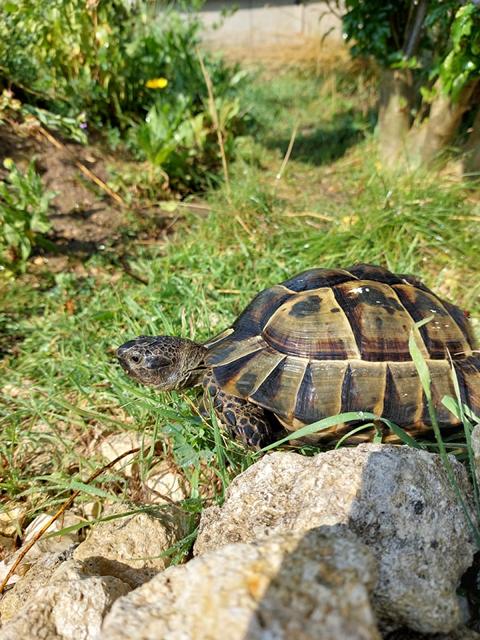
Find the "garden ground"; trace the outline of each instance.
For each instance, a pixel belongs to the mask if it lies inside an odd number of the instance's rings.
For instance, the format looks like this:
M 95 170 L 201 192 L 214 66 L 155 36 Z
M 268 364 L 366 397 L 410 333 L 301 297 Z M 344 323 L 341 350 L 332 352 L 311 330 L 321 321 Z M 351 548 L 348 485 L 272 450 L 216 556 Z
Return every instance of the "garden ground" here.
M 97 146 L 53 152 L 45 143 L 34 148 L 47 186 L 59 192 L 52 239 L 61 253 L 38 252 L 24 275 L 1 281 L 0 387 L 1 391 L 0 487 L 8 508 L 17 507 L 22 515 L 17 537 L 37 513 L 50 511 L 79 486 L 83 489 L 74 509 L 85 520 L 92 519 L 92 504 L 128 498 L 143 508 L 150 501 L 143 484 L 150 468 L 161 458 L 169 460 L 187 480 L 191 494 L 184 507 L 194 515 L 209 501 L 220 499 L 229 480 L 252 462 L 255 456 L 230 441 L 194 412 L 192 393 L 159 395 L 126 379 L 114 358 L 115 347 L 134 335 L 168 333 L 203 340 L 228 326 L 255 292 L 310 267 L 372 262 L 422 277 L 430 287 L 470 311 L 478 335 L 480 311 L 478 269 L 480 202 L 476 183 L 462 184 L 452 165 L 437 174 L 386 175 L 376 159 L 372 113 L 375 97 L 373 74 L 368 69 L 343 63 L 330 71 L 256 68 L 254 83 L 246 82 L 244 91 L 258 125 L 256 133 L 238 140 L 238 160 L 229 167 L 229 183 L 193 202 L 166 199 L 151 208 L 135 208 L 135 192 L 129 207 L 118 207 L 75 168 L 70 151 L 115 190 L 126 173 L 135 174 L 135 165 L 121 165 Z M 132 480 L 120 470 L 108 471 L 90 485 L 78 485 L 103 464 L 98 445 L 113 433 L 141 433 L 146 439 Z M 18 139 L 12 139 L 8 152 L 15 158 L 32 150 L 17 148 Z M 191 536 L 180 551 L 189 550 Z

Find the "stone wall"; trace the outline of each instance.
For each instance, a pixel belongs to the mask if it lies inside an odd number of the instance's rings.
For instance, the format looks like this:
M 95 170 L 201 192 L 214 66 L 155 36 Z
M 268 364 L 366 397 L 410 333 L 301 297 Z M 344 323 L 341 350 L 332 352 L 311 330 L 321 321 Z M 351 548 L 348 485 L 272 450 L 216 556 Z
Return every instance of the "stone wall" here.
M 325 2 L 300 3 L 296 4 L 289 0 L 275 0 L 270 3 L 254 0 L 239 0 L 235 3 L 224 0 L 208 0 L 200 12 L 201 19 L 207 28 L 205 39 L 211 44 L 221 46 L 237 46 L 260 47 L 278 44 L 290 45 L 293 41 L 316 36 L 326 36 L 338 40 L 342 40 L 341 21 L 329 9 Z M 222 10 L 227 12 L 226 17 L 222 17 Z M 229 13 L 236 6 L 236 11 Z

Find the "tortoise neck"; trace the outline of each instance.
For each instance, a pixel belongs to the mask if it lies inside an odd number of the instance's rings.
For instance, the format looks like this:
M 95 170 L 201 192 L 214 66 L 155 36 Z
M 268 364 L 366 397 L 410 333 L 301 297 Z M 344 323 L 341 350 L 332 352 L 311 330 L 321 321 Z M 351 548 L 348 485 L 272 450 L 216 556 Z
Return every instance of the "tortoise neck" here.
M 188 388 L 196 386 L 202 383 L 204 377 L 207 371 L 207 366 L 205 360 L 207 352 L 207 348 L 201 344 L 189 340 L 189 348 L 185 360 L 185 369 L 188 371 L 181 388 Z

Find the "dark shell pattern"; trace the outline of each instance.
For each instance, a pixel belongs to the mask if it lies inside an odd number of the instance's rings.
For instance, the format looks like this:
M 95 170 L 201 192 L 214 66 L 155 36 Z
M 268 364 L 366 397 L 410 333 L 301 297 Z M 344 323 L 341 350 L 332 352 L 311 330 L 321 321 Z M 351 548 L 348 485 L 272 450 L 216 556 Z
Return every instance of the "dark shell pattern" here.
M 413 276 L 396 275 L 380 267 L 369 265 L 358 265 L 345 269 L 312 269 L 259 293 L 236 320 L 231 329 L 210 345 L 208 359 L 218 383 L 226 392 L 251 401 L 273 412 L 290 431 L 326 417 L 349 411 L 367 411 L 391 420 L 414 435 L 431 429 L 429 414 L 419 377 L 409 351 L 409 337 L 413 330 L 430 371 L 432 393 L 440 425 L 445 428 L 458 426 L 458 419 L 440 403 L 444 395 L 455 397 L 449 354 L 453 363 L 463 400 L 476 413 L 480 413 L 480 359 L 467 318 L 459 308 L 441 300 Z M 339 425 L 313 435 L 309 441 L 336 440 L 352 429 L 352 423 Z M 432 319 L 418 329 L 414 324 L 426 318 Z M 368 439 L 372 433 L 362 432 L 357 440 Z M 395 441 L 391 435 L 384 440 Z

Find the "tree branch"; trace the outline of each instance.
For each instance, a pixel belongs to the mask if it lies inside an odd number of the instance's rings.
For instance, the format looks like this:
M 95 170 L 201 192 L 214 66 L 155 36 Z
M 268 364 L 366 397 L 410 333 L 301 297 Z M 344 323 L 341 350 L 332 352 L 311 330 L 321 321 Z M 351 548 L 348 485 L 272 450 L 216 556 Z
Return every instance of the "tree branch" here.
M 409 30 L 408 27 L 408 21 L 405 35 L 404 54 L 406 58 L 410 58 L 416 53 L 420 40 L 422 27 L 427 13 L 428 4 L 428 0 L 419 0 L 413 20 L 413 24 Z

